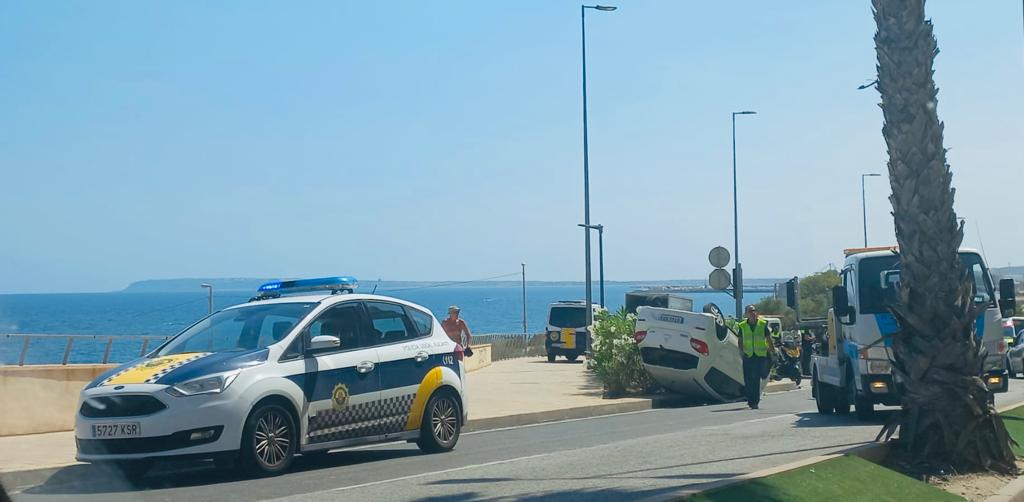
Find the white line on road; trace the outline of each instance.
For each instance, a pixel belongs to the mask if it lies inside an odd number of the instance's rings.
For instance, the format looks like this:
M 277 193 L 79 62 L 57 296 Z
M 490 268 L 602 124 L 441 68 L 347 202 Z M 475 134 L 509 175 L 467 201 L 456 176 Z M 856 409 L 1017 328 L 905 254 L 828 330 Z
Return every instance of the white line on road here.
M 304 494 L 300 496 L 290 496 L 271 500 L 270 502 L 288 500 L 293 500 L 297 497 L 303 497 L 314 496 L 320 494 L 337 492 L 379 485 L 443 474 L 510 463 L 550 456 L 557 452 L 546 453 L 533 455 L 483 463 L 464 466 L 448 469 L 417 474 L 377 481 L 341 487 L 310 493 Z
M 605 415 L 601 415 L 586 417 L 568 419 L 530 424 L 483 430 L 470 432 L 462 434 L 464 436 L 488 433 L 529 428 L 535 427 L 552 425 L 583 421 L 609 418 L 662 411 L 669 409 L 667 408 L 652 409 L 642 410 Z

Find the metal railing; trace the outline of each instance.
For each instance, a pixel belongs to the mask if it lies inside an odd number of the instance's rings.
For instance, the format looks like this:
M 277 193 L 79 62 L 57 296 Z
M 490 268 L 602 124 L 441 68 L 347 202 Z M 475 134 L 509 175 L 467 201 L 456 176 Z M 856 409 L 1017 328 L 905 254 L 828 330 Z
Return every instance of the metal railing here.
M 27 364 L 56 364 L 66 365 L 74 359 L 76 363 L 93 363 L 106 364 L 112 362 L 120 362 L 145 355 L 149 349 L 155 348 L 171 336 L 113 335 L 38 334 L 0 334 L 0 364 L 14 364 L 21 366 Z M 59 360 L 53 356 L 61 354 Z M 75 353 L 76 345 L 80 350 Z
M 491 361 L 526 357 L 541 356 L 545 355 L 544 334 L 523 334 L 495 334 L 473 335 L 473 344 L 491 344 Z

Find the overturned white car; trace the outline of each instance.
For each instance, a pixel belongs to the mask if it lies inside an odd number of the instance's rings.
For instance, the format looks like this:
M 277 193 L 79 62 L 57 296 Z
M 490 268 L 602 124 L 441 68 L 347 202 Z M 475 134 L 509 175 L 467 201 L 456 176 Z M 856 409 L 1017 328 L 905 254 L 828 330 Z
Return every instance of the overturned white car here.
M 718 401 L 731 401 L 743 398 L 744 394 L 742 363 L 737 336 L 725 326 L 723 318 L 715 305 L 710 304 L 705 308 L 706 314 L 682 310 L 651 307 L 638 307 L 635 338 L 639 346 L 643 364 L 654 379 L 671 392 L 699 400 Z M 762 389 L 767 381 L 762 379 Z

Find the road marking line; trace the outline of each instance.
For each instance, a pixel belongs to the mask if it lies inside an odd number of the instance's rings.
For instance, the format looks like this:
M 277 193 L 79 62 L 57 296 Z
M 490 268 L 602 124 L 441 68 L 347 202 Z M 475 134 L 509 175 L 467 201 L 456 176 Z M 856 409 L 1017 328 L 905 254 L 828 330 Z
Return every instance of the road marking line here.
M 754 419 L 715 426 L 708 426 L 695 429 L 696 430 L 714 430 L 732 427 L 739 425 L 775 420 L 783 418 L 791 418 L 795 417 L 799 418 L 799 414 L 782 414 L 784 415 L 779 415 Z
M 500 428 L 475 431 L 462 434 L 464 436 L 504 431 L 522 429 L 541 426 L 561 424 L 582 421 L 616 417 L 630 415 L 662 411 L 666 410 L 667 408 L 652 409 L 642 410 L 605 415 L 567 419 L 514 426 Z
M 291 500 L 297 497 L 307 497 L 327 493 L 344 491 L 408 480 L 479 468 L 487 467 L 528 460 L 550 456 L 559 452 L 550 452 L 546 453 L 533 455 L 483 463 L 464 466 L 442 470 L 410 475 L 383 480 L 341 487 L 298 495 L 293 495 L 276 499 L 271 499 L 271 502 L 276 501 Z

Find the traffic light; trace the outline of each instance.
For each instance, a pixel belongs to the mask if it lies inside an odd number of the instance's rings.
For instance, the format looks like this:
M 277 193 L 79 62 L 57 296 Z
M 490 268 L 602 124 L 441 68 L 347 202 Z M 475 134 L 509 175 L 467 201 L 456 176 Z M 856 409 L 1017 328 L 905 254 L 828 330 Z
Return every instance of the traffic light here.
M 795 310 L 798 310 L 799 298 L 798 278 L 794 277 L 786 282 L 786 302 L 789 307 Z

